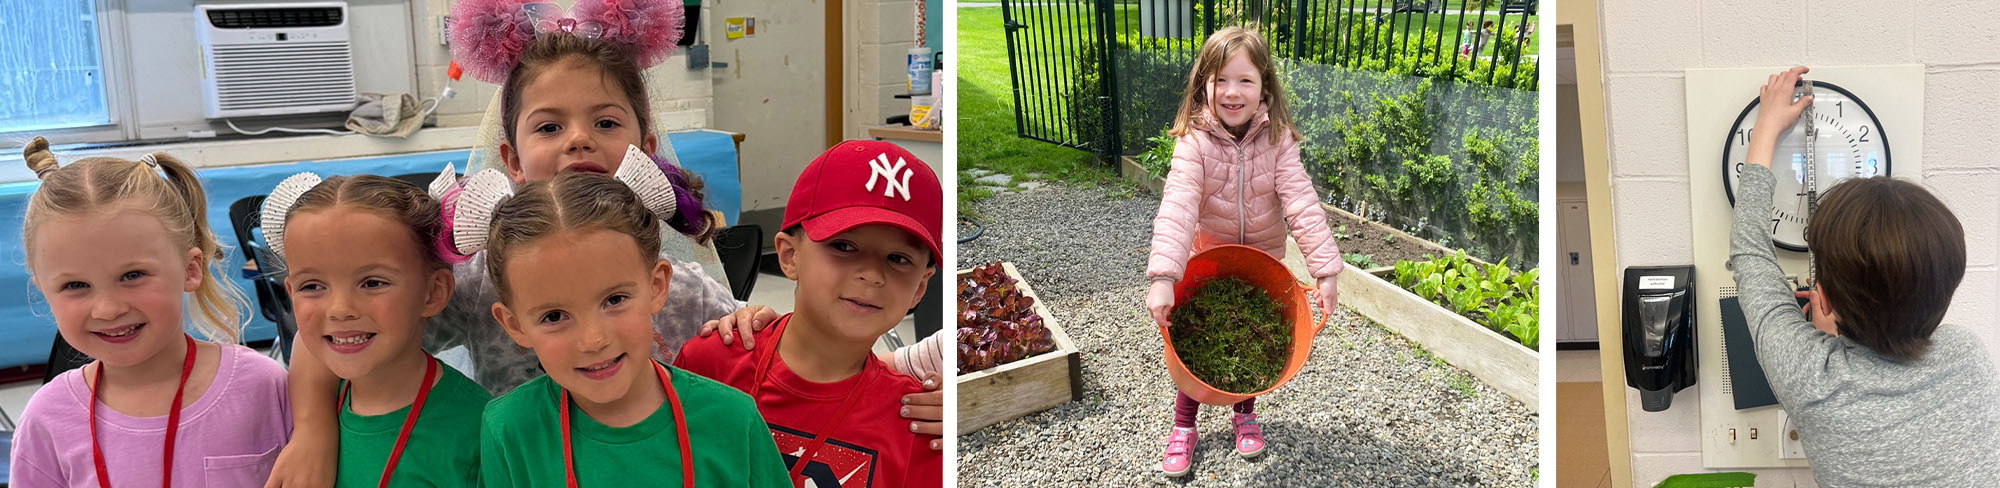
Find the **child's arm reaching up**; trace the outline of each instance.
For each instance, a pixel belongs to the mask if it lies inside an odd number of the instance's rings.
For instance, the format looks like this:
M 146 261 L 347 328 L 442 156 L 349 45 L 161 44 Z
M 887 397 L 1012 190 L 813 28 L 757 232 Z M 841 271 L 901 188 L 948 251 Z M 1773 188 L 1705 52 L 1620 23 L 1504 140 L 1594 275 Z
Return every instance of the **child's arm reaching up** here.
M 305 347 L 295 346 L 289 367 L 287 384 L 293 429 L 292 436 L 282 449 L 265 486 L 271 488 L 332 487 L 337 469 L 339 433 L 338 429 L 337 392 L 339 379 Z
M 1771 77 L 1761 91 L 1757 127 L 1768 129 L 1753 132 L 1746 154 L 1746 164 L 1740 174 L 1731 239 L 1730 263 L 1734 273 L 1739 300 L 1752 334 L 1760 365 L 1765 369 L 1774 392 L 1781 402 L 1791 402 L 1812 376 L 1808 357 L 1815 350 L 1796 346 L 1817 336 L 1823 339 L 1832 337 L 1815 331 L 1802 314 L 1795 299 L 1795 292 L 1775 258 L 1768 227 L 1772 213 L 1775 178 L 1770 170 L 1778 135 L 1795 121 L 1812 98 L 1791 101 L 1795 83 L 1807 68 L 1797 67 Z
M 1345 268 L 1337 243 L 1328 227 L 1326 214 L 1320 203 L 1319 196 L 1301 162 L 1297 140 L 1289 139 L 1276 168 L 1276 190 L 1291 234 L 1299 245 L 1309 272 L 1316 280 L 1321 310 L 1329 315 L 1335 312 L 1338 301 L 1337 275 Z
M 1182 278 L 1186 263 L 1190 256 L 1200 209 L 1202 167 L 1199 158 L 1200 153 L 1192 136 L 1184 136 L 1176 143 L 1170 170 L 1164 183 L 1160 209 L 1154 222 L 1154 233 L 1146 274 L 1151 283 L 1146 304 L 1151 315 L 1160 327 L 1168 327 L 1168 316 L 1174 304 L 1173 285 Z

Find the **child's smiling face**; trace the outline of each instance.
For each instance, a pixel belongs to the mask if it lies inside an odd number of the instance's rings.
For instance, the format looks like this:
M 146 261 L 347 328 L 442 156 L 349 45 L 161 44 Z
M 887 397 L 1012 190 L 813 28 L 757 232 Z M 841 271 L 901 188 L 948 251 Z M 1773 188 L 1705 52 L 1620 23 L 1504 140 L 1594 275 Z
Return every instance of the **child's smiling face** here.
M 344 205 L 294 213 L 286 226 L 286 287 L 290 294 L 303 343 L 339 377 L 351 380 L 366 377 L 419 349 L 423 318 L 440 313 L 449 300 L 452 278 L 449 269 L 431 269 L 423 254 L 431 250 L 421 247 L 405 225 L 383 213 Z
M 519 113 L 515 123 L 513 141 L 501 143 L 500 152 L 510 177 L 516 184 L 550 180 L 558 171 L 578 171 L 612 174 L 618 169 L 628 146 L 637 145 L 648 154 L 655 152 L 656 136 L 641 133 L 639 118 L 648 114 L 637 114 L 615 78 L 573 56 L 554 63 L 529 80 L 521 89 Z
M 874 340 L 895 326 L 923 296 L 929 278 L 937 269 L 929 264 L 934 260 L 923 241 L 900 228 L 884 224 L 871 224 L 857 227 L 822 241 L 812 241 L 801 232 L 777 235 L 777 251 L 784 274 L 797 282 L 797 303 L 799 311 L 812 323 L 843 339 L 865 344 Z
M 1251 61 L 1248 53 L 1239 52 L 1229 57 L 1221 69 L 1210 80 L 1208 94 L 1209 109 L 1226 128 L 1234 129 L 1243 127 L 1252 117 L 1263 98 L 1263 77 Z
M 531 349 L 550 378 L 584 402 L 603 405 L 623 399 L 657 378 L 650 363 L 654 332 L 651 318 L 665 304 L 671 268 L 664 260 L 643 258 L 636 238 L 611 230 L 562 230 L 512 251 L 504 267 L 509 292 L 502 303 L 494 305 L 494 313 L 516 344 Z
M 177 249 L 160 219 L 139 210 L 120 209 L 60 218 L 43 223 L 33 237 L 32 280 L 47 300 L 61 336 L 76 349 L 107 364 L 126 366 L 141 364 L 182 338 L 183 294 L 197 290 L 203 278 L 201 253 L 195 248 Z

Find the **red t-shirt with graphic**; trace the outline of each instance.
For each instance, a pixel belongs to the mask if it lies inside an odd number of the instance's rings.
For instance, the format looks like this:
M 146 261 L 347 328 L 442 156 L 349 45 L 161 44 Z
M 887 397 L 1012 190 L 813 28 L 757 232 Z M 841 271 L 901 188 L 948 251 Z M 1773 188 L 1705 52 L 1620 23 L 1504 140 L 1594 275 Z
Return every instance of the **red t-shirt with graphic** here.
M 755 350 L 745 351 L 739 343 L 724 346 L 717 335 L 686 341 L 675 358 L 674 365 L 749 393 L 757 383 L 757 361 L 770 351 L 769 366 L 755 400 L 789 469 L 797 463 L 800 455 L 830 422 L 850 392 L 865 382 L 865 387 L 800 476 L 820 487 L 863 488 L 892 487 L 938 487 L 942 486 L 942 453 L 929 449 L 929 441 L 936 438 L 909 432 L 910 421 L 900 416 L 902 396 L 924 392 L 920 381 L 893 370 L 870 353 L 861 374 L 835 383 L 813 383 L 794 374 L 773 350 L 791 315 L 787 314 L 754 335 Z M 803 487 L 805 483 L 795 479 L 794 484 Z

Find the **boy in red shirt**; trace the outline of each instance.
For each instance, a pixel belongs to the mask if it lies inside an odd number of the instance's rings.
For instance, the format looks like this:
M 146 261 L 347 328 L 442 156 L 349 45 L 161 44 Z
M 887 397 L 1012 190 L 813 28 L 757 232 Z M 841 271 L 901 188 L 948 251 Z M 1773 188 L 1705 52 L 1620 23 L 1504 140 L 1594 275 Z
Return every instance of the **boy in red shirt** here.
M 871 354 L 871 346 L 917 304 L 938 264 L 943 192 L 930 167 L 898 146 L 880 141 L 848 141 L 825 151 L 805 168 L 794 186 L 775 245 L 783 274 L 797 283 L 794 311 L 754 335 L 755 350 L 724 346 L 718 334 L 685 342 L 674 365 L 745 391 L 755 399 L 788 466 L 794 486 L 860 488 L 942 486 L 942 454 L 927 447 L 934 436 L 917 435 L 900 413 L 902 396 L 924 391 L 920 381 L 895 371 Z

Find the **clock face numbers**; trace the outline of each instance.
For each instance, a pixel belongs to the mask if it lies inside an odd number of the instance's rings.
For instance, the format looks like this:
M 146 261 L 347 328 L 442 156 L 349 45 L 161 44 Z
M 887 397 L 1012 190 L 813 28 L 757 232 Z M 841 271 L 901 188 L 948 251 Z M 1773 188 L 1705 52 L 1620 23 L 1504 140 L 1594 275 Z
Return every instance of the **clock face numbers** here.
M 1879 121 L 1867 106 L 1844 89 L 1826 82 L 1815 82 L 1812 122 L 1818 134 L 1813 142 L 1814 162 L 1814 185 L 1821 196 L 1836 183 L 1848 179 L 1891 175 L 1889 147 Z M 1805 186 L 1805 119 L 1780 129 L 1771 169 L 1776 182 L 1773 194 L 1774 209 L 1768 229 L 1776 246 L 1793 251 L 1807 251 L 1804 232 L 1809 201 Z M 1770 129 L 1754 127 L 1759 108 L 1754 96 L 1748 106 L 1740 113 L 1726 138 L 1722 170 L 1728 196 L 1733 206 L 1740 185 L 1738 178 L 1746 162 L 1749 139 L 1756 131 Z

